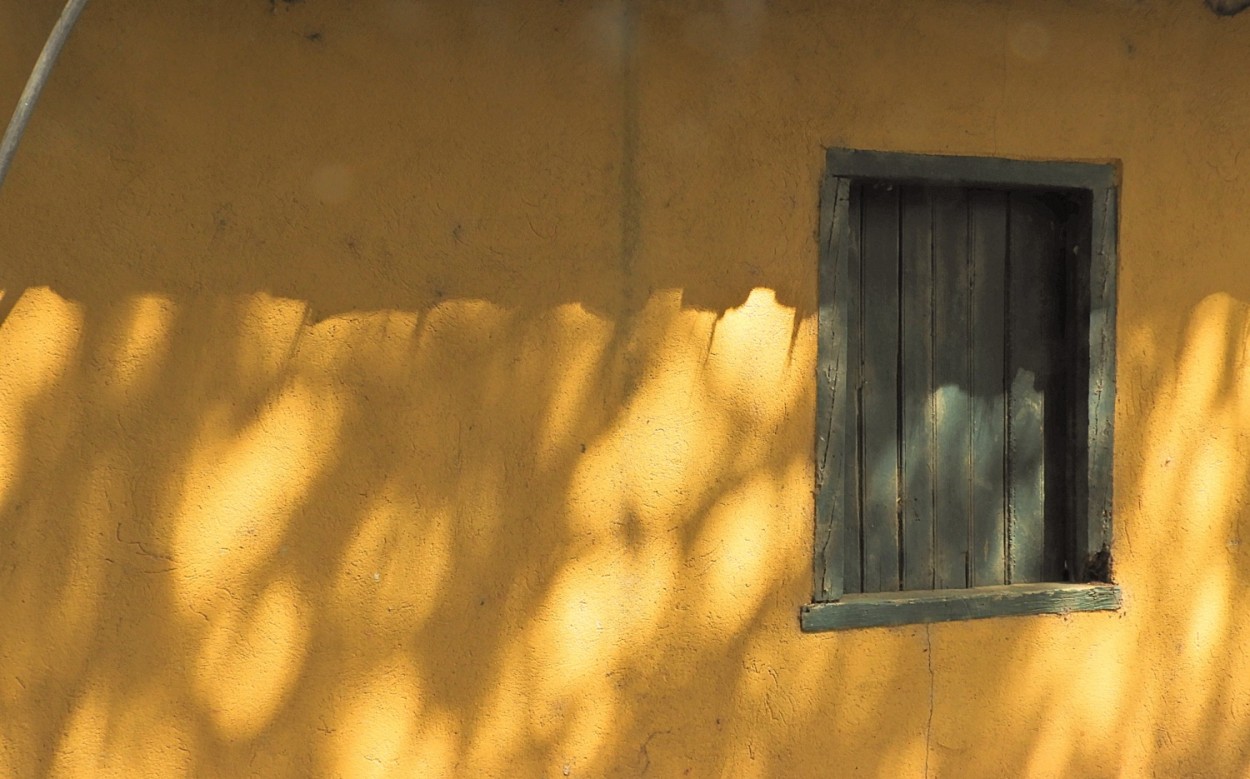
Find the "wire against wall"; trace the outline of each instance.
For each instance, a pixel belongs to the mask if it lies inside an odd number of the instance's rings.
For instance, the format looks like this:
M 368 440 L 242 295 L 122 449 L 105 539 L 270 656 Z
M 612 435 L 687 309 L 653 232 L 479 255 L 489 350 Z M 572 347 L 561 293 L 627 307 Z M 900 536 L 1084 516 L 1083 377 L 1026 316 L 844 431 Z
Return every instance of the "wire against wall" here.
M 0 186 L 2 186 L 16 152 L 17 147 L 29 121 L 36 103 L 64 44 L 88 0 L 69 0 L 45 44 L 20 97 L 12 118 L 0 143 Z

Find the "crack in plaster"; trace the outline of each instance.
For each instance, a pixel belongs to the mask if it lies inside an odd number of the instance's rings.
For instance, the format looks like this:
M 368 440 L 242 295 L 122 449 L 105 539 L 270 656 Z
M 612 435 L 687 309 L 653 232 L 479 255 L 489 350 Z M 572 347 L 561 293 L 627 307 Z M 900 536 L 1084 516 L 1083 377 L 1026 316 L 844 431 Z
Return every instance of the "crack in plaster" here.
M 929 679 L 929 703 L 925 737 L 925 755 L 924 778 L 929 779 L 929 763 L 931 751 L 931 740 L 933 719 L 935 704 L 935 681 L 932 652 L 931 625 L 925 624 L 926 655 Z
M 142 541 L 124 539 L 121 534 L 121 523 L 118 523 L 116 529 L 116 540 L 120 543 L 131 545 L 138 549 L 138 553 L 149 558 L 173 562 L 172 557 L 149 550 Z
M 651 765 L 651 759 L 648 750 L 651 741 L 658 736 L 671 734 L 671 730 L 652 731 L 639 747 L 640 769 L 640 773 L 646 773 L 649 769 Z

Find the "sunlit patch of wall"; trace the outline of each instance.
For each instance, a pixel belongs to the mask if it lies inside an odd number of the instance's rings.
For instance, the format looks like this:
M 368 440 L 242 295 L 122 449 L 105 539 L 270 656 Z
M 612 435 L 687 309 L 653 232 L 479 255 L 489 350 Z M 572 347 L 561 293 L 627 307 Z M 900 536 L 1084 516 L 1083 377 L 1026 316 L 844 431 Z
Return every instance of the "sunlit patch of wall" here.
M 89 8 L 59 64 L 0 200 L 0 774 L 20 775 L 667 776 L 827 776 L 830 768 L 878 776 L 1243 775 L 1250 767 L 1245 617 L 1250 450 L 1245 152 L 1250 126 L 1244 19 L 1215 19 L 1199 2 L 805 2 L 613 0 L 598 3 L 306 2 L 141 2 Z M 827 145 L 924 152 L 1117 161 L 1122 175 L 1115 552 L 1123 611 L 801 635 L 796 616 L 811 590 L 817 192 Z M 0 103 L 11 104 L 57 8 L 51 0 L 0 7 Z

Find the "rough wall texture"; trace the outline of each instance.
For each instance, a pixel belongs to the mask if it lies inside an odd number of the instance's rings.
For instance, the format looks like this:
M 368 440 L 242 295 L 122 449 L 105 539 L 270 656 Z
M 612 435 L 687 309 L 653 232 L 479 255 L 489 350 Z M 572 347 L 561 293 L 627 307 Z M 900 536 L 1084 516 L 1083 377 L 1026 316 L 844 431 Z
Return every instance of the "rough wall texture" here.
M 1250 772 L 1250 544 L 1250 287 L 1246 148 L 1250 142 L 1250 16 L 1219 20 L 1197 0 L 615 2 L 95 0 L 69 43 L 0 200 L 0 776 L 156 776 L 1233 776 Z M 816 198 L 826 145 L 910 151 L 1123 161 L 1116 551 L 1124 611 L 800 636 L 796 617 L 810 590 Z M 0 106 L 11 106 L 61 2 L 5 0 L 0 14 Z

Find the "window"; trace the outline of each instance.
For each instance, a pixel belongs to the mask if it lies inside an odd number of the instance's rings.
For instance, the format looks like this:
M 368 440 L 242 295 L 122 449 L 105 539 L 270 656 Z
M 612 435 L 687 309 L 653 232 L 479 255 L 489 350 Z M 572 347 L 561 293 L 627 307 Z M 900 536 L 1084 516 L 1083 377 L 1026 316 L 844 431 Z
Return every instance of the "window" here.
M 831 149 L 822 193 L 816 463 L 817 486 L 814 602 L 802 609 L 802 627 L 809 631 L 1009 615 L 1115 609 L 1121 593 L 1109 580 L 1115 349 L 1116 207 L 1115 169 L 1108 165 L 906 155 Z

